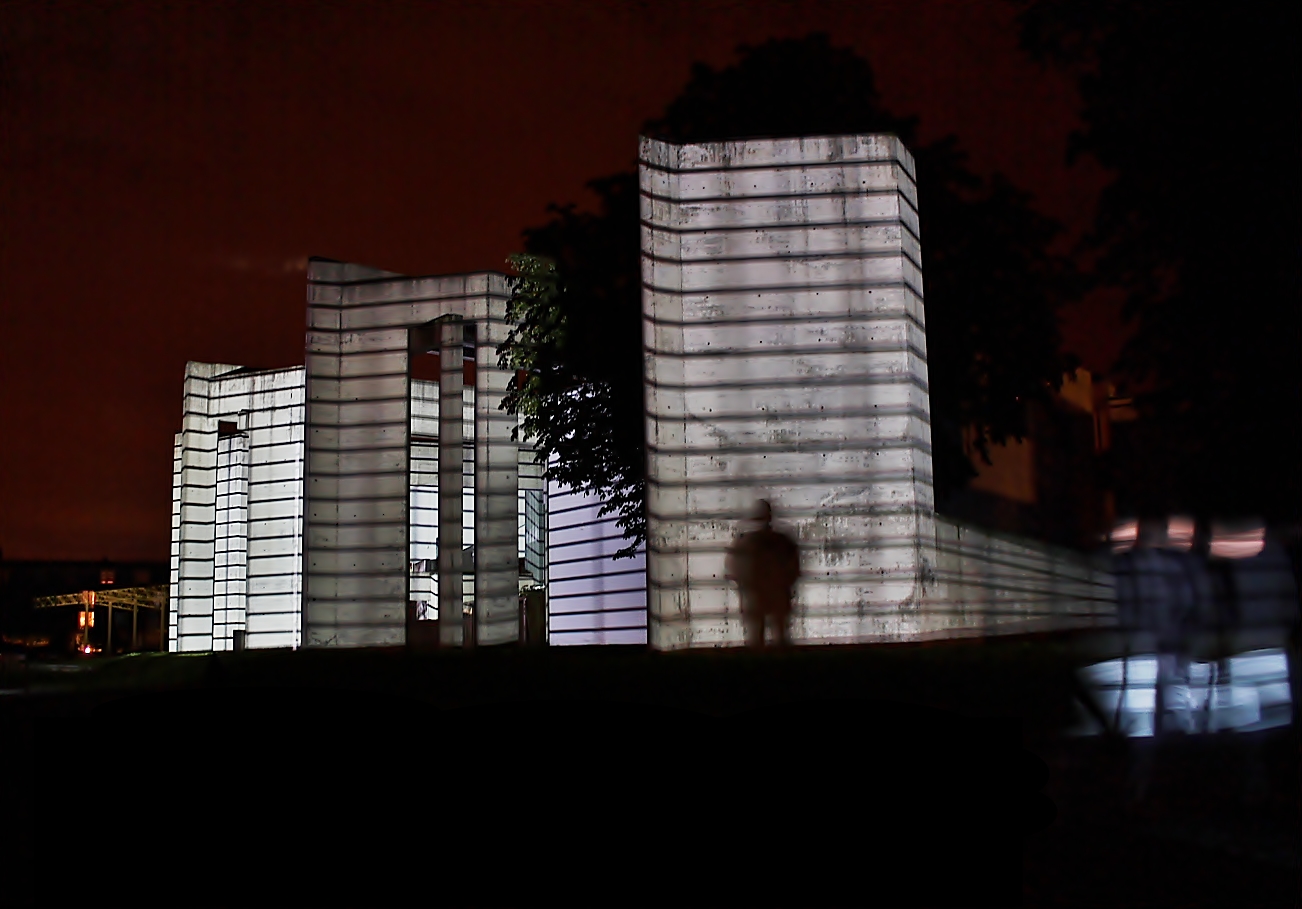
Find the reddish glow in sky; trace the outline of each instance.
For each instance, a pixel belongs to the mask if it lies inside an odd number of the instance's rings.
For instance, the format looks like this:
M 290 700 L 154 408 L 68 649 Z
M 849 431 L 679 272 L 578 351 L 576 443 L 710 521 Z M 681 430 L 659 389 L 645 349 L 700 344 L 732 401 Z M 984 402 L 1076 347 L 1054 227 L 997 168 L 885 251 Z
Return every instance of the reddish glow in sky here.
M 1067 134 L 1076 126 L 1074 89 L 1018 53 L 1012 7 L 1004 2 L 726 2 L 224 3 L 193 4 L 8 3 L 0 7 L 0 545 L 6 558 L 167 558 L 173 433 L 179 429 L 183 368 L 187 359 L 273 367 L 302 363 L 306 257 L 317 254 L 416 275 L 502 269 L 525 227 L 543 222 L 547 202 L 586 201 L 586 180 L 633 166 L 639 127 L 681 91 L 694 60 L 725 66 L 738 45 L 823 30 L 871 60 L 887 107 L 921 117 L 923 140 L 957 132 L 979 171 L 1002 170 L 1037 196 L 1041 209 L 1080 230 L 1104 177 L 1095 169 L 1064 165 Z M 1097 368 L 1116 350 L 1110 310 L 1094 306 L 1068 317 L 1068 345 Z

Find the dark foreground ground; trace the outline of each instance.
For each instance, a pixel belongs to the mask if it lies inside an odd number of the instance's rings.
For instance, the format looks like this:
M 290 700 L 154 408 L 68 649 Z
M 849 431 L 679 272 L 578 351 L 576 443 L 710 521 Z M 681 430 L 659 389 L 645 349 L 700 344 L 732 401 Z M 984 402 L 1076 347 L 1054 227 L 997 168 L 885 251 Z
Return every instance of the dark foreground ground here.
M 1049 636 L 1014 640 L 802 650 L 777 655 L 720 651 L 662 654 L 619 648 L 472 651 L 414 655 L 397 652 L 254 652 L 213 656 L 140 656 L 80 664 L 91 669 L 36 665 L 3 696 L 4 905 L 550 905 L 1293 906 L 1298 904 L 1299 745 L 1295 730 L 1186 739 L 1158 756 L 1150 798 L 1135 806 L 1125 796 L 1137 744 L 1063 735 L 1075 719 L 1074 669 L 1108 655 L 1098 640 Z M 1253 758 L 1262 771 L 1260 791 L 1244 793 L 1244 769 Z

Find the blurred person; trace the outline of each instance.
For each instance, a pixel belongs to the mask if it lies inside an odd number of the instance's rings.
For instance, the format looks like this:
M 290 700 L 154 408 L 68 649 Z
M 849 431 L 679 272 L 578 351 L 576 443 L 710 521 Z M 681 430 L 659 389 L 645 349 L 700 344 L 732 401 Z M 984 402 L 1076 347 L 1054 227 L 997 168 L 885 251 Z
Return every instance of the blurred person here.
M 798 546 L 790 537 L 772 528 L 773 514 L 770 502 L 759 500 L 750 520 L 759 526 L 739 535 L 728 551 L 725 577 L 738 585 L 747 644 L 753 647 L 764 647 L 768 627 L 773 626 L 778 643 L 782 646 L 789 644 L 790 626 L 794 589 L 801 574 Z
M 1264 523 L 1258 520 L 1213 521 L 1205 536 L 1206 560 L 1214 594 L 1214 622 L 1217 640 L 1215 657 L 1219 684 L 1229 684 L 1229 661 L 1235 656 L 1254 650 L 1285 646 L 1297 618 L 1297 591 L 1287 553 L 1272 536 L 1266 534 Z
M 1154 685 L 1153 729 L 1151 738 L 1135 742 L 1136 759 L 1132 765 L 1130 781 L 1132 799 L 1144 800 L 1154 773 L 1157 753 L 1172 732 L 1188 731 L 1191 717 L 1188 709 L 1188 638 L 1195 612 L 1195 586 L 1185 557 L 1169 548 L 1168 520 L 1146 518 L 1139 520 L 1134 548 L 1113 556 L 1119 622 L 1126 642 L 1125 659 L 1128 667 L 1133 656 L 1152 652 L 1157 664 Z M 1123 674 L 1122 702 L 1118 703 L 1118 720 L 1129 679 Z
M 1213 528 L 1209 556 L 1219 564 L 1229 598 L 1231 615 L 1234 625 L 1230 643 L 1234 654 L 1254 650 L 1285 647 L 1298 620 L 1298 594 L 1290 557 L 1283 545 L 1259 518 L 1244 521 L 1218 522 Z
M 1277 697 L 1269 697 L 1269 687 L 1278 681 L 1271 670 L 1263 674 L 1261 665 L 1282 661 L 1288 695 L 1288 722 L 1296 722 L 1296 660 L 1289 643 L 1295 639 L 1298 620 L 1297 580 L 1287 551 L 1260 519 L 1215 521 L 1209 536 L 1209 560 L 1217 586 L 1220 633 L 1215 673 L 1216 706 L 1232 712 L 1221 725 L 1235 730 L 1260 724 L 1242 737 L 1240 796 L 1251 805 L 1268 800 L 1270 788 L 1263 750 L 1262 731 L 1281 718 L 1270 714 L 1281 707 Z M 1242 678 L 1235 678 L 1235 664 L 1246 670 Z M 1251 706 L 1242 717 L 1236 714 L 1245 704 Z
M 1192 616 L 1189 651 L 1192 660 L 1207 667 L 1205 690 L 1200 690 L 1200 701 L 1195 720 L 1197 731 L 1206 732 L 1213 730 L 1212 709 L 1215 701 L 1214 694 L 1220 678 L 1228 671 L 1228 636 L 1231 623 L 1231 609 L 1224 579 L 1218 575 L 1218 569 L 1211 561 L 1211 526 L 1206 520 L 1199 520 L 1196 525 L 1188 558 L 1196 586 L 1195 612 Z

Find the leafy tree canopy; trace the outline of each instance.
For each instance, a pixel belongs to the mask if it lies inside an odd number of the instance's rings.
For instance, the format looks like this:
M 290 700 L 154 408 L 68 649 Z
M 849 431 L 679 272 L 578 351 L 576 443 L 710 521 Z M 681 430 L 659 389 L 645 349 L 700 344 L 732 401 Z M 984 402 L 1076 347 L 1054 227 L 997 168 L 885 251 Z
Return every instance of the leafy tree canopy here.
M 756 137 L 894 133 L 913 151 L 917 163 L 937 502 L 942 502 L 974 475 L 962 438 L 964 426 L 977 430 L 976 448 L 988 459 L 988 443 L 1024 437 L 1027 402 L 1046 397 L 1074 364 L 1061 355 L 1056 307 L 1078 292 L 1071 261 L 1048 252 L 1060 226 L 1032 210 L 1030 197 L 1001 175 L 986 180 L 971 172 L 954 136 L 922 146 L 916 138 L 916 120 L 891 114 L 881 103 L 870 64 L 851 50 L 833 47 L 826 34 L 739 48 L 740 62 L 719 70 L 697 63 L 685 89 L 660 118 L 647 122 L 644 134 L 681 143 Z M 552 221 L 525 233 L 526 256 L 512 259 L 518 273 L 512 312 L 524 320 L 501 350 L 504 363 L 530 372 L 513 386 L 503 406 L 523 414 L 525 434 L 537 440 L 541 457 L 553 458 L 552 477 L 608 499 L 626 535 L 628 556 L 645 537 L 645 434 L 643 391 L 639 197 L 636 173 L 628 172 L 590 183 L 602 203 L 596 213 L 580 213 L 572 206 L 551 206 Z
M 1302 493 L 1298 483 L 1302 402 L 1295 364 L 1302 346 L 1302 170 L 1302 85 L 1293 19 L 1283 4 L 1232 5 L 1108 0 L 1038 0 L 1021 3 L 1022 45 L 1042 62 L 1063 68 L 1079 82 L 1083 122 L 1069 153 L 1092 156 L 1115 175 L 1103 193 L 1086 247 L 1096 262 L 1093 281 L 1125 292 L 1125 315 L 1135 328 L 1117 367 L 1141 412 L 1132 446 L 1117 470 L 1124 502 L 1134 510 L 1162 512 L 1178 509 L 1214 514 L 1252 512 L 1295 521 Z

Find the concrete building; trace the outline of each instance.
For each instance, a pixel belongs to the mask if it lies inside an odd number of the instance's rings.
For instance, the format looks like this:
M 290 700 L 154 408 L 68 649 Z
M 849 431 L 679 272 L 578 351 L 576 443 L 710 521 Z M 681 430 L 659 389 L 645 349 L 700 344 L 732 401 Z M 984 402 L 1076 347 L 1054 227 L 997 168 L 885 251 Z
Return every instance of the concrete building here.
M 996 534 L 937 516 L 933 495 L 922 254 L 912 156 L 893 135 L 728 142 L 680 146 L 644 139 L 641 148 L 644 304 L 648 411 L 649 635 L 658 649 L 742 642 L 739 596 L 724 579 L 724 554 L 739 519 L 761 498 L 769 499 L 800 541 L 804 567 L 794 638 L 805 643 L 889 640 L 964 633 L 1031 621 L 1071 624 L 1074 616 L 1105 613 L 1109 587 L 1103 566 L 1064 550 Z
M 644 585 L 628 561 L 613 561 L 614 521 L 596 516 L 599 504 L 561 488 L 546 489 L 533 449 L 510 439 L 514 421 L 498 408 L 510 377 L 497 367 L 496 347 L 502 338 L 506 280 L 501 274 L 415 278 L 314 259 L 310 273 L 308 366 L 261 370 L 223 364 L 187 364 L 183 426 L 174 443 L 169 649 L 175 652 L 311 646 L 396 645 L 407 641 L 409 604 L 418 622 L 468 614 L 475 639 L 484 645 L 518 639 L 520 591 L 551 583 L 551 641 L 556 644 L 645 642 Z M 463 623 L 438 622 L 444 644 L 462 643 Z M 439 374 L 441 381 L 411 379 L 412 371 Z M 456 573 L 461 583 L 441 588 L 438 578 Z M 549 551 L 555 552 L 555 578 L 549 576 Z M 549 538 L 548 512 L 557 516 Z
M 549 636 L 553 643 L 647 643 L 658 649 L 742 644 L 737 593 L 723 581 L 723 550 L 756 498 L 768 498 L 799 537 L 805 562 L 794 636 L 799 643 L 893 640 L 1097 623 L 1111 612 L 1110 581 L 1103 566 L 1078 554 L 938 518 L 933 501 L 922 264 L 912 157 L 894 136 L 857 136 L 679 146 L 643 139 L 641 153 L 643 303 L 648 432 L 648 547 L 634 561 L 610 558 L 622 545 L 613 519 L 599 517 L 601 502 L 544 484 L 530 449 L 510 437 L 516 423 L 499 407 L 511 377 L 497 366 L 496 347 L 506 338 L 507 277 L 497 274 L 415 278 L 321 259 L 310 262 L 306 366 L 272 372 L 190 363 L 186 380 L 185 420 L 175 453 L 171 650 L 395 645 L 405 642 L 410 603 L 424 615 L 472 616 L 471 632 L 482 645 L 518 640 L 521 584 L 546 583 Z M 412 379 L 416 362 L 437 355 L 437 381 Z M 439 622 L 442 644 L 463 644 L 461 622 Z

